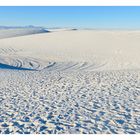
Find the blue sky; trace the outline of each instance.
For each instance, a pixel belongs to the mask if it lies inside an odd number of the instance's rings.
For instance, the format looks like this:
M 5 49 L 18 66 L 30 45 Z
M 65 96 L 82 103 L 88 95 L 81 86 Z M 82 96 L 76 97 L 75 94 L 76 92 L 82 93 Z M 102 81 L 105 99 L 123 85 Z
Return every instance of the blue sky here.
M 50 27 L 65 27 L 84 28 L 140 28 L 140 7 L 100 7 L 96 6 L 90 7 L 42 7 L 31 7 L 27 6 L 29 7 L 0 7 L 0 25 L 11 26 L 23 26 L 30 25 Z

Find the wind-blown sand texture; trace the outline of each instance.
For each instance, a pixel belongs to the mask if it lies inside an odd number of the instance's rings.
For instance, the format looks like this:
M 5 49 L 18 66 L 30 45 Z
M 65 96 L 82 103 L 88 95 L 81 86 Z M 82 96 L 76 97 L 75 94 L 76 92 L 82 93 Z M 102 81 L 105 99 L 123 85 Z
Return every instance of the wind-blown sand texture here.
M 3 134 L 15 133 L 26 134 L 48 134 L 64 133 L 68 134 L 75 133 L 91 134 L 102 133 L 128 133 L 132 134 L 136 133 L 140 133 L 140 54 L 140 31 L 104 30 L 59 30 L 46 33 L 32 34 L 31 29 L 30 32 L 24 30 L 24 37 L 20 31 L 20 36 L 6 36 L 0 33 L 2 39 L 0 39 L 0 104 L 0 133 Z M 14 34 L 17 32 L 14 29 Z

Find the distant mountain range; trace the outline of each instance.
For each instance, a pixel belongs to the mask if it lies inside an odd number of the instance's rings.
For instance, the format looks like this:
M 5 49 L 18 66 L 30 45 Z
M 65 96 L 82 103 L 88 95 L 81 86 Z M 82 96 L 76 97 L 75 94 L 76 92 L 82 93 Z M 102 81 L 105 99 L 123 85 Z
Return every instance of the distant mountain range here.
M 0 26 L 0 29 L 9 29 L 22 28 L 45 28 L 43 27 L 30 25 L 27 26 Z

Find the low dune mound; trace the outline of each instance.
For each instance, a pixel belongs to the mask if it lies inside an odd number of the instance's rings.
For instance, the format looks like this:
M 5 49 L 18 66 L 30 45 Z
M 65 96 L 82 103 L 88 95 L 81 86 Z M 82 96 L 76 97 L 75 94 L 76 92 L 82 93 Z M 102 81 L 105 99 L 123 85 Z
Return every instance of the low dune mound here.
M 45 33 L 49 32 L 49 31 L 45 29 L 38 27 L 40 28 L 33 27 L 30 27 L 26 28 L 0 28 L 0 39 L 5 38 L 14 37 L 28 35 L 41 33 Z
M 24 70 L 39 70 L 56 71 L 92 71 L 97 69 L 97 70 L 105 65 L 106 65 L 106 63 L 101 62 L 94 60 L 96 61 L 90 62 L 76 62 L 72 61 L 64 62 L 46 61 L 40 60 L 42 59 L 37 59 L 30 57 L 10 56 L 1 56 L 0 59 L 0 69 L 7 69 Z

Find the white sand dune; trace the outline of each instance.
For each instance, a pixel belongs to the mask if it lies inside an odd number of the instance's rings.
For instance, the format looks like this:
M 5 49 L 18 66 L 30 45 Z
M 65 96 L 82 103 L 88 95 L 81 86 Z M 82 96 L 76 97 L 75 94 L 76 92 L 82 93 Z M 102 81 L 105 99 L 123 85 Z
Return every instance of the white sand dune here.
M 0 133 L 3 134 L 15 133 L 26 134 L 53 134 L 70 133 L 97 134 L 95 133 L 106 134 L 110 133 L 113 134 L 120 133 L 131 134 L 140 133 L 140 61 L 140 31 L 120 31 L 110 30 L 106 31 L 100 30 L 68 30 L 51 31 L 50 33 L 34 34 L 27 30 L 28 35 L 9 38 L 0 39 L 0 100 L 1 104 L 0 109 Z M 0 33 L 4 37 L 10 37 L 12 33 L 7 30 L 6 34 Z M 14 37 L 17 30 L 14 30 Z M 21 36 L 22 33 L 18 30 Z
M 139 48 L 139 39 L 140 31 L 107 31 L 85 30 L 69 30 L 67 31 L 61 31 L 49 33 L 30 35 L 26 36 L 3 39 L 0 40 L 0 55 L 5 59 L 9 58 L 13 61 L 18 59 L 22 64 L 22 67 L 25 67 L 26 64 L 25 59 L 29 59 L 27 63 L 30 61 L 30 58 L 38 63 L 41 67 L 41 69 L 47 67 L 48 63 L 55 63 L 51 69 L 55 70 L 55 67 L 61 65 L 60 70 L 64 69 L 75 70 L 84 70 L 88 71 L 99 70 L 110 70 L 133 69 L 140 69 Z M 13 62 L 9 64 L 14 65 Z M 1 63 L 5 63 L 2 60 Z M 24 61 L 24 65 L 22 62 Z
M 6 28 L 2 29 L 4 28 L 1 29 L 0 27 L 0 39 L 5 38 L 13 37 L 20 36 L 28 35 L 33 34 L 44 33 L 48 32 L 48 31 L 42 28 L 38 28 L 34 27 L 30 28 L 29 27 L 27 28 L 12 28 L 4 29 Z

